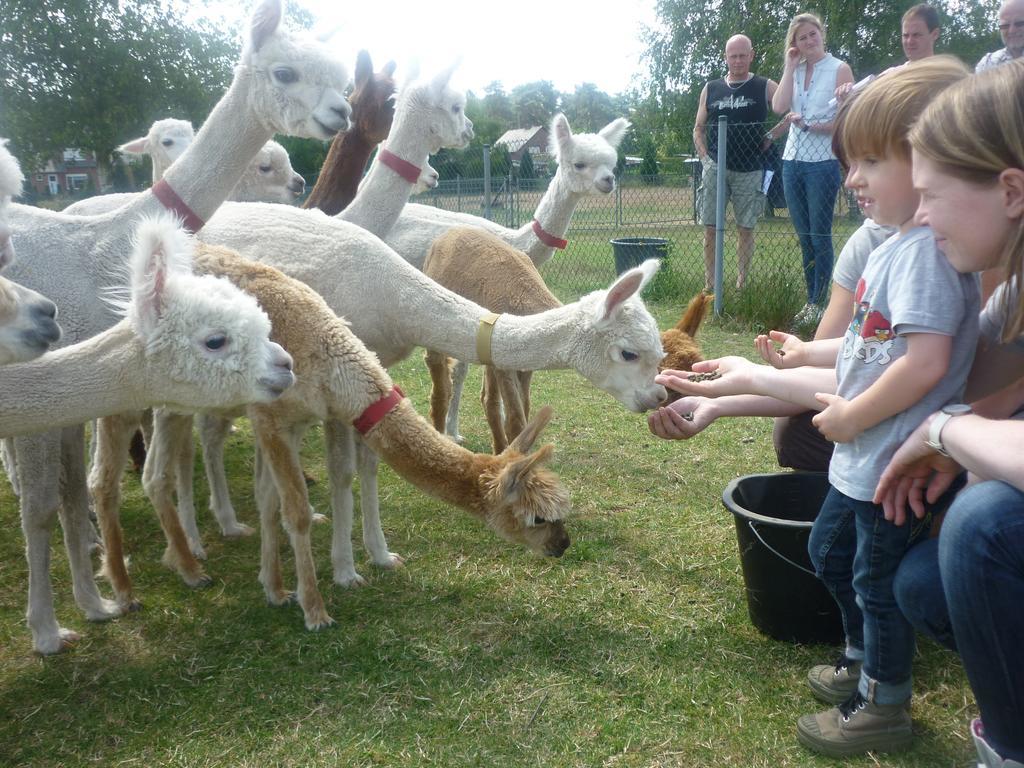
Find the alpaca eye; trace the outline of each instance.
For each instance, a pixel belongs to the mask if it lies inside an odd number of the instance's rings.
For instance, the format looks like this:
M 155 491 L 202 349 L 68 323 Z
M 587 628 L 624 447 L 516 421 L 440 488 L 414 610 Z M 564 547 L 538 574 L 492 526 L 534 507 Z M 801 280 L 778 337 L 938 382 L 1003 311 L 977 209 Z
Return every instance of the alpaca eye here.
M 269 165 L 261 165 L 260 164 L 259 169 L 260 172 L 265 174 L 270 173 L 271 169 L 273 168 Z
M 164 147 L 168 147 L 172 146 L 174 142 L 173 139 L 167 138 L 166 138 L 161 141 L 161 143 Z
M 452 113 L 456 115 L 460 113 L 461 109 L 462 108 L 458 105 L 453 105 L 451 109 Z
M 205 341 L 206 348 L 211 351 L 218 351 L 224 348 L 227 344 L 228 340 L 226 334 L 215 334 L 208 337 Z
M 574 168 L 579 171 L 585 170 L 586 164 L 581 162 L 577 162 L 575 163 L 574 164 Z
M 631 351 L 626 350 L 622 350 L 621 354 L 623 361 L 628 362 L 633 362 L 639 359 L 639 354 Z
M 289 67 L 280 67 L 272 71 L 274 78 L 280 83 L 285 85 L 294 83 L 298 81 L 299 77 L 296 71 Z

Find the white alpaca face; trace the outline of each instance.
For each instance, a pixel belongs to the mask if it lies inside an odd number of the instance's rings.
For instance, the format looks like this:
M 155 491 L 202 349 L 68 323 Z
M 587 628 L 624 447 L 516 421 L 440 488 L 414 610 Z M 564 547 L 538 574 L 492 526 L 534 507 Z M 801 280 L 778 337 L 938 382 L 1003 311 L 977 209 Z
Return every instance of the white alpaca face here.
M 158 158 L 167 167 L 181 156 L 191 143 L 194 138 L 194 130 L 189 122 L 176 120 L 160 121 L 166 124 L 159 127 L 155 124 L 156 132 L 152 128 L 150 134 L 151 154 L 155 162 Z
M 451 68 L 439 74 L 431 83 L 410 85 L 399 94 L 395 120 L 405 125 L 413 124 L 429 134 L 430 154 L 436 153 L 444 147 L 464 149 L 474 137 L 472 121 L 465 114 L 466 97 L 463 92 L 450 87 L 449 80 L 452 73 Z
M 604 349 L 604 357 L 587 355 L 576 369 L 597 387 L 609 393 L 631 411 L 641 413 L 656 407 L 667 397 L 666 389 L 653 381 L 664 353 L 657 324 L 644 305 L 638 293 L 658 269 L 657 260 L 651 259 L 642 266 L 624 273 L 608 291 L 598 291 L 580 300 L 593 304 L 595 323 L 586 329 L 588 349 Z
M 0 277 L 0 365 L 27 361 L 40 356 L 59 340 L 61 331 L 56 321 L 57 308 L 52 302 L 35 292 Z
M 270 140 L 260 151 L 250 164 L 231 197 L 232 200 L 240 202 L 265 202 L 289 204 L 305 191 L 305 180 L 292 167 L 288 153 L 279 143 Z
M 327 140 L 350 127 L 351 108 L 343 95 L 349 83 L 347 68 L 324 46 L 304 39 L 301 44 L 274 29 L 274 33 L 253 42 L 243 55 L 243 63 L 251 67 L 255 75 L 251 98 L 258 111 L 267 117 L 274 132 L 289 135 Z
M 615 187 L 615 168 L 618 160 L 617 147 L 630 123 L 622 119 L 614 121 L 596 134 L 573 134 L 566 119 L 560 115 L 554 119 L 552 130 L 552 145 L 558 160 L 558 172 L 573 193 L 584 195 L 609 194 Z

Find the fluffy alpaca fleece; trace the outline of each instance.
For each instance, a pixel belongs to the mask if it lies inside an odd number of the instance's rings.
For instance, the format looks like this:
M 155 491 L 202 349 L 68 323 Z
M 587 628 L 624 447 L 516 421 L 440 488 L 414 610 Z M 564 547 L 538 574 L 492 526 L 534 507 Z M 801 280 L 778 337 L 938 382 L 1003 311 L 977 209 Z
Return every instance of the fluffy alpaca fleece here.
M 352 128 L 333 140 L 316 182 L 302 207 L 307 209 L 316 208 L 331 216 L 336 215 L 347 207 L 355 197 L 371 154 L 376 147 L 387 138 L 394 118 L 396 83 L 394 79 L 395 62 L 388 61 L 380 72 L 374 72 L 370 53 L 361 49 L 357 55 L 353 92 L 348 96 L 352 109 Z
M 298 599 L 310 630 L 331 624 L 317 587 L 309 534 L 311 516 L 298 453 L 304 431 L 315 422 L 325 421 L 335 526 L 332 556 L 336 580 L 346 585 L 363 582 L 354 569 L 351 549 L 353 453 L 353 419 L 392 390 L 392 382 L 377 360 L 313 290 L 271 268 L 250 262 L 223 248 L 203 248 L 194 261 L 198 271 L 227 278 L 256 298 L 272 320 L 274 339 L 289 347 L 295 360 L 296 386 L 276 401 L 247 408 L 258 443 L 256 495 L 261 514 L 262 548 L 260 578 L 271 604 L 286 603 L 291 595 L 283 588 L 278 550 L 279 511 L 294 548 L 298 580 Z M 569 508 L 568 494 L 555 475 L 541 466 L 550 456 L 551 446 L 526 454 L 550 416 L 549 409 L 538 417 L 521 440 L 500 456 L 474 455 L 438 435 L 405 399 L 365 436 L 365 442 L 402 476 L 425 491 L 479 517 L 499 535 L 543 554 L 560 555 L 569 544 L 562 521 Z M 143 483 L 159 513 L 171 547 L 180 546 L 185 537 L 172 508 L 173 473 L 181 440 L 190 440 L 192 419 L 158 410 Z M 100 433 L 104 488 L 93 489 L 97 498 L 113 498 L 124 459 L 125 429 L 105 423 Z M 375 510 L 364 522 L 364 539 L 375 563 L 394 568 L 403 560 L 389 551 Z M 108 558 L 107 570 L 121 604 L 133 605 L 130 582 L 120 559 Z M 103 526 L 119 539 L 107 541 L 108 551 L 121 552 L 119 528 L 112 522 Z M 102 521 L 116 518 L 116 509 L 104 504 L 96 509 Z M 176 553 L 174 559 L 190 559 L 188 548 Z
M 556 238 L 565 238 L 575 207 L 588 195 L 606 195 L 615 188 L 614 170 L 618 159 L 617 149 L 631 123 L 622 118 L 614 120 L 596 134 L 573 134 L 565 115 L 557 114 L 552 121 L 550 150 L 558 164 L 556 172 L 536 210 L 534 218 L 546 232 Z M 421 268 L 433 242 L 446 231 L 455 226 L 475 226 L 492 232 L 517 249 L 526 253 L 538 267 L 552 257 L 555 249 L 539 239 L 530 222 L 517 229 L 509 229 L 478 216 L 441 210 L 432 206 L 408 204 L 384 239 L 396 251 L 416 267 Z
M 40 294 L 8 280 L 0 276 L 0 365 L 30 360 L 46 352 L 50 346 L 59 340 L 61 331 L 56 322 L 56 306 Z M 15 252 L 12 234 L 7 221 L 7 209 L 11 198 L 20 194 L 24 178 L 18 163 L 6 147 L 6 140 L 0 139 L 0 271 L 14 261 Z M 5 467 L 8 455 L 4 452 Z
M 517 315 L 533 314 L 560 307 L 561 303 L 548 289 L 532 261 L 524 254 L 489 232 L 472 227 L 457 227 L 442 235 L 433 245 L 423 267 L 424 273 L 443 286 L 495 312 Z M 481 396 L 491 433 L 494 453 L 500 453 L 523 428 L 529 416 L 530 371 L 511 371 L 488 365 L 485 369 L 484 388 Z M 448 357 L 428 349 L 425 356 L 432 380 L 430 416 L 436 430 L 445 432 L 452 387 Z M 457 429 L 450 436 L 457 437 Z
M 669 369 L 676 370 L 690 370 L 693 364 L 704 359 L 702 351 L 695 338 L 700 327 L 714 299 L 714 296 L 702 291 L 691 300 L 676 326 L 661 332 L 662 345 L 665 351 L 665 356 L 659 366 L 661 370 Z M 669 400 L 678 399 L 681 395 L 669 391 Z
M 208 220 L 238 181 L 248 163 L 275 132 L 325 140 L 347 126 L 348 106 L 342 95 L 348 82 L 347 70 L 326 47 L 315 41 L 295 38 L 281 29 L 282 5 L 279 0 L 262 0 L 252 16 L 248 38 L 232 83 L 187 150 L 167 172 L 163 180 L 200 220 Z M 75 343 L 105 331 L 119 319 L 99 298 L 102 288 L 125 283 L 122 274 L 130 249 L 130 235 L 138 218 L 164 209 L 151 190 L 117 211 L 96 217 L 72 216 L 27 206 L 11 205 L 10 222 L 18 243 L 19 257 L 9 276 L 47 296 L 59 306 L 65 342 Z M 54 608 L 48 569 L 51 529 L 60 511 L 76 601 L 88 618 L 102 621 L 122 614 L 115 602 L 102 599 L 95 583 L 88 551 L 91 537 L 84 469 L 84 429 L 77 427 L 15 440 L 21 493 L 21 513 L 30 561 L 28 622 L 35 650 L 43 654 L 58 652 L 64 647 Z

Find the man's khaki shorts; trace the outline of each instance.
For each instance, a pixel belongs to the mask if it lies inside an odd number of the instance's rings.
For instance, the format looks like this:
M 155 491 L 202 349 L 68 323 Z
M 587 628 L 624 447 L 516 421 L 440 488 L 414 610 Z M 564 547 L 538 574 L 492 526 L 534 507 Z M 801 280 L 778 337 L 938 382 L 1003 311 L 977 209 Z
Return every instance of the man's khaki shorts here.
M 731 199 L 736 222 L 739 227 L 753 229 L 764 209 L 765 199 L 762 189 L 763 170 L 745 172 L 726 170 L 726 200 Z M 705 161 L 703 169 L 702 182 L 698 193 L 701 223 L 705 226 L 715 226 L 716 220 L 717 163 Z

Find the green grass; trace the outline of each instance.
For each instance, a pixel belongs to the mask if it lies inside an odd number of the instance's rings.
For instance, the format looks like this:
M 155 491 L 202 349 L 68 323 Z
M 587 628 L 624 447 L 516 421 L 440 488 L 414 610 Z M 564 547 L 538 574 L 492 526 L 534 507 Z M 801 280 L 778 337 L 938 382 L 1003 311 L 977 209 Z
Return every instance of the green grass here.
M 126 479 L 123 519 L 141 612 L 106 624 L 86 624 L 72 603 L 66 561 L 57 535 L 52 568 L 61 623 L 85 634 L 73 652 L 43 660 L 32 654 L 24 619 L 26 572 L 15 502 L 5 484 L 0 492 L 0 515 L 8 533 L 0 542 L 0 766 L 60 766 L 833 766 L 841 763 L 807 753 L 795 740 L 796 718 L 819 708 L 803 681 L 808 666 L 833 659 L 835 648 L 777 642 L 760 634 L 749 622 L 732 516 L 721 505 L 722 488 L 736 475 L 775 470 L 769 420 L 744 419 L 716 424 L 697 440 L 671 443 L 651 437 L 644 422 L 568 372 L 543 372 L 534 377 L 534 404 L 552 403 L 556 415 L 545 436 L 558 447 L 553 465 L 571 491 L 577 516 L 568 525 L 574 543 L 561 560 L 541 559 L 498 539 L 470 516 L 427 497 L 382 469 L 381 500 L 389 545 L 408 559 L 406 569 L 384 573 L 368 565 L 357 542 L 357 567 L 372 583 L 357 591 L 331 585 L 328 526 L 315 528 L 314 546 L 322 591 L 338 627 L 315 634 L 304 630 L 299 607 L 268 608 L 257 580 L 259 540 L 222 541 L 208 512 L 199 513 L 215 586 L 194 592 L 159 564 L 163 536 L 133 474 Z M 976 707 L 956 657 L 923 641 L 916 660 L 915 745 L 909 754 L 848 759 L 851 766 L 972 766 L 966 726 Z M 242 520 L 257 525 L 250 487 L 251 451 L 245 423 L 228 445 L 233 495 Z M 750 333 L 711 321 L 701 332 L 707 356 L 751 352 Z M 490 444 L 476 398 L 478 375 L 474 370 L 463 408 L 463 431 L 475 451 Z M 394 377 L 424 413 L 428 380 L 418 354 L 393 370 Z M 326 481 L 317 431 L 307 442 L 306 463 L 318 481 L 311 493 L 316 508 L 326 510 Z M 675 302 L 654 307 L 664 325 L 678 316 Z

